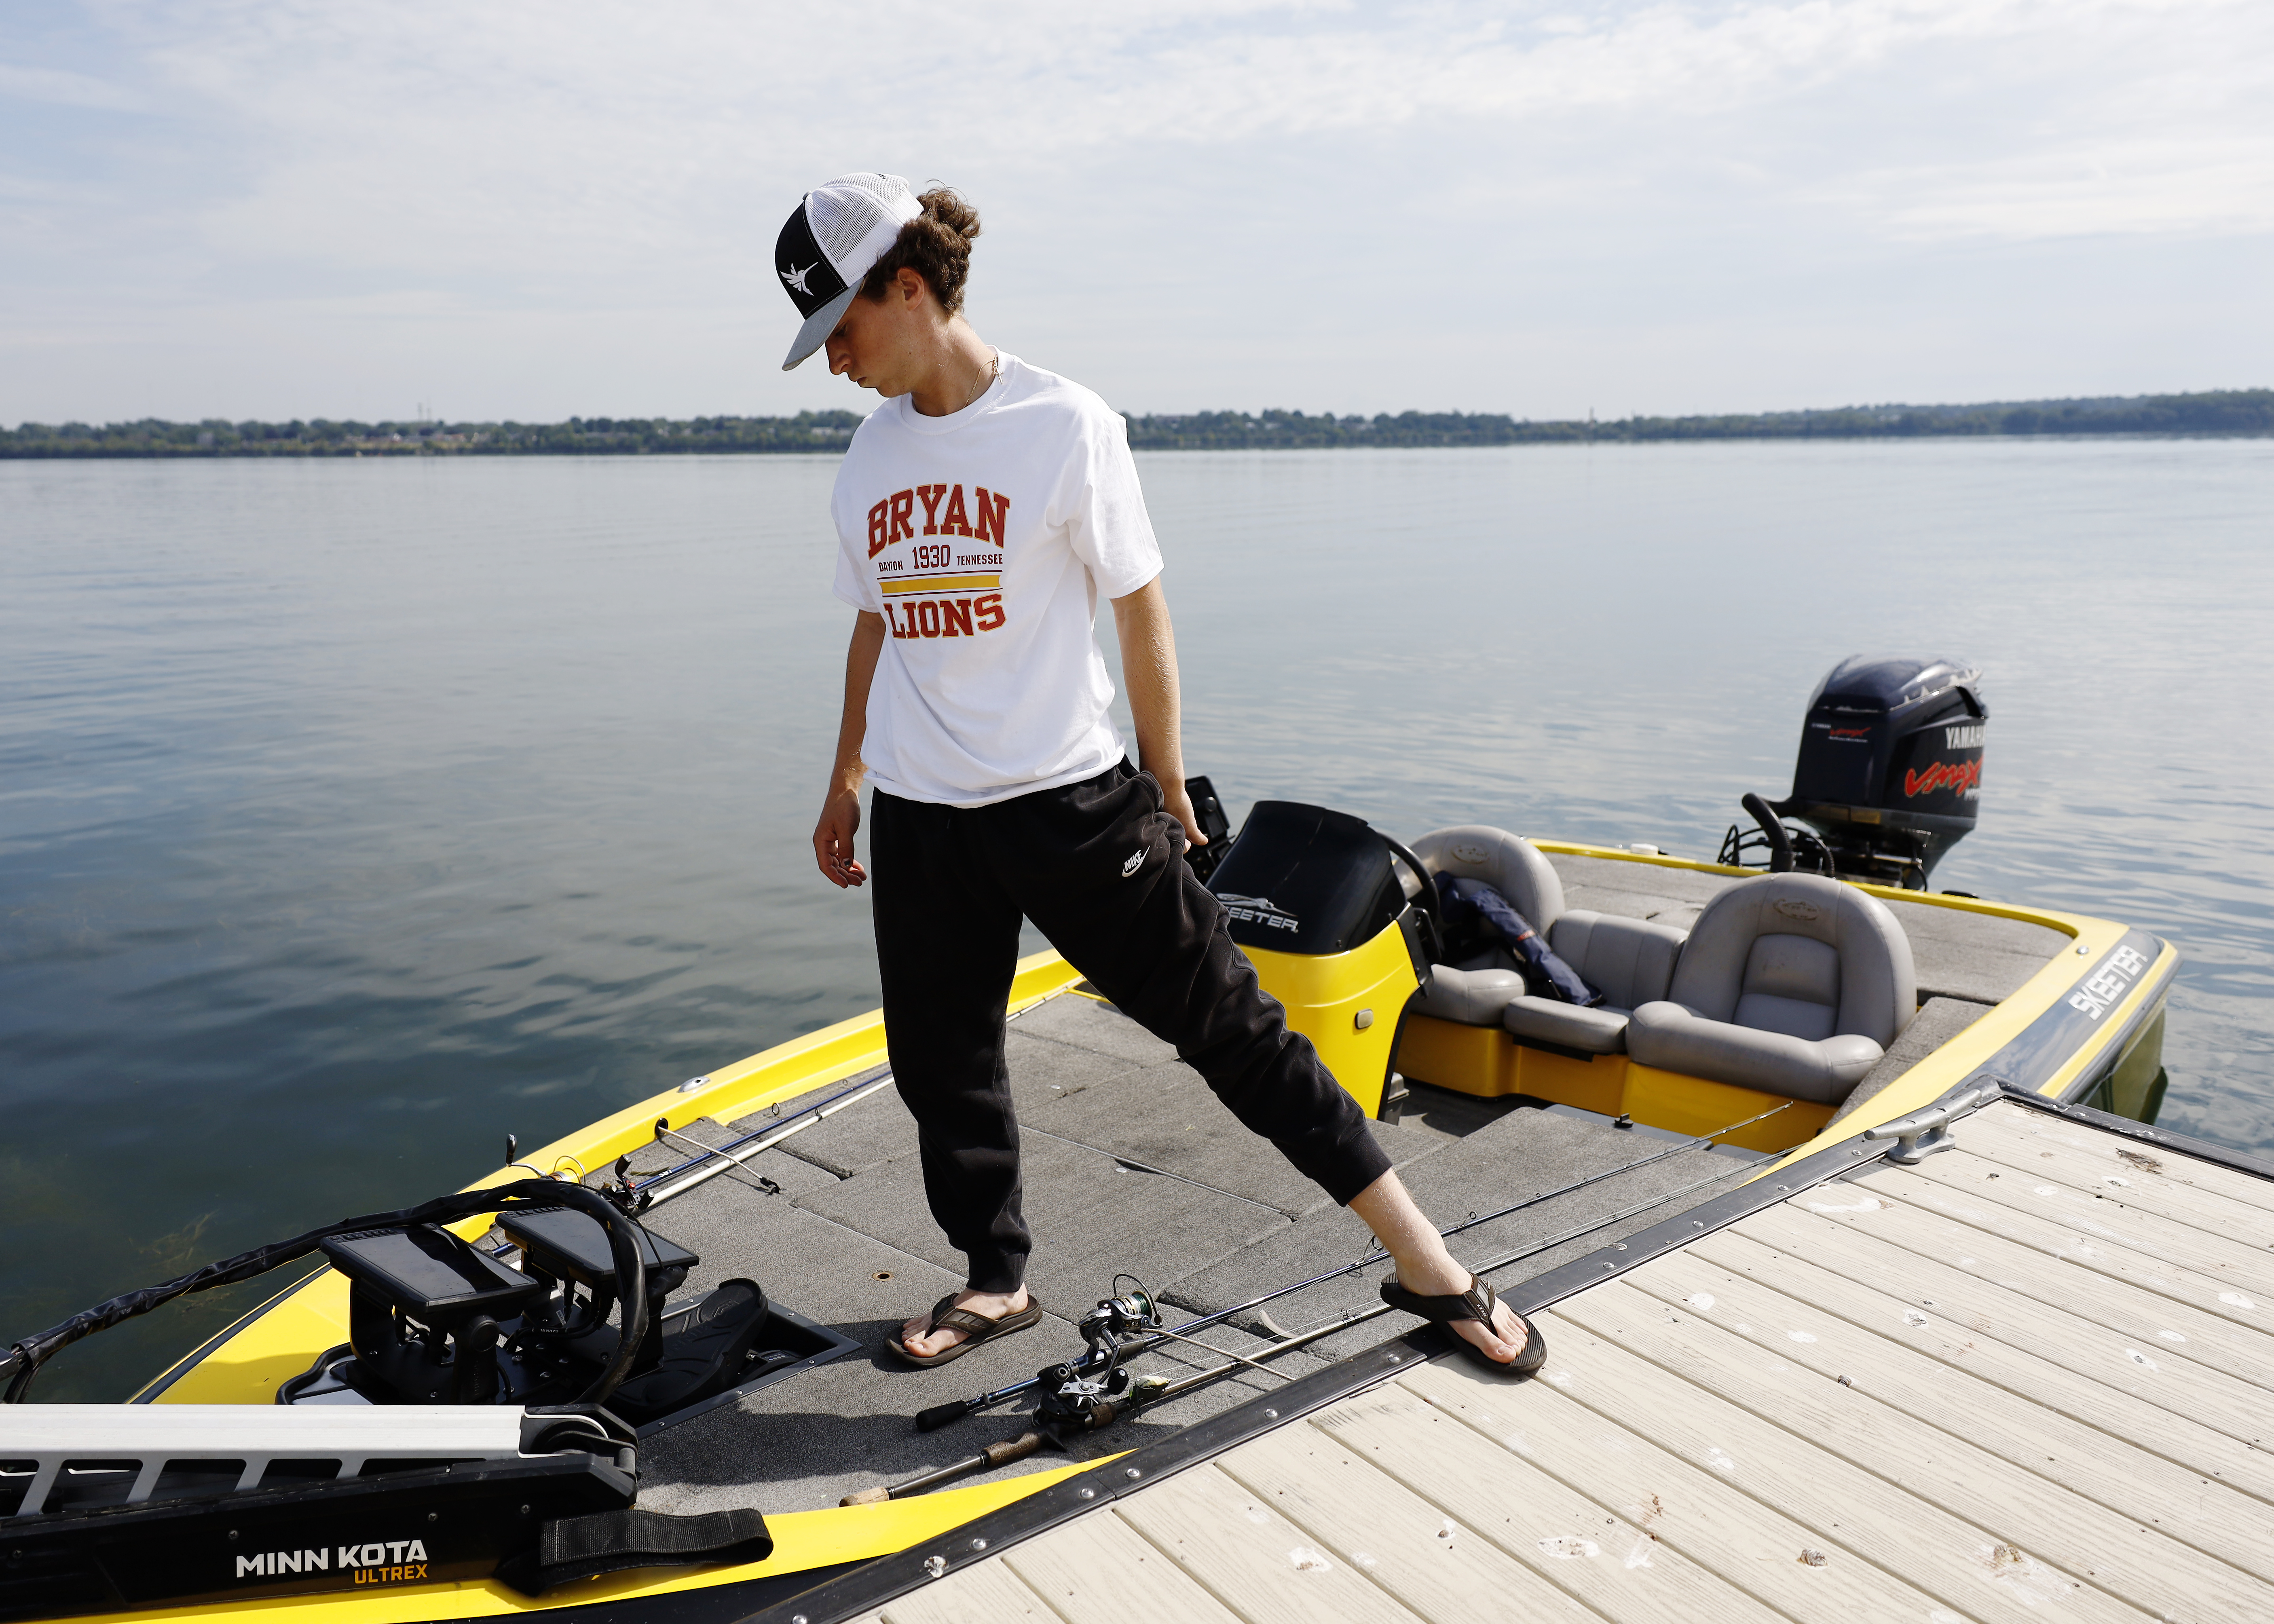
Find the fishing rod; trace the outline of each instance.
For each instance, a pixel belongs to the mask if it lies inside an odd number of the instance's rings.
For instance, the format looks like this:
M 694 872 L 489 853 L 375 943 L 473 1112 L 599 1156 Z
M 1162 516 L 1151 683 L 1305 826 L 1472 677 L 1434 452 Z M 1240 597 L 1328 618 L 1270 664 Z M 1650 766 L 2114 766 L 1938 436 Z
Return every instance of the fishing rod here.
M 1227 1363 L 1170 1380 L 1149 1376 L 1135 1383 L 1126 1403 L 1098 1403 L 1081 1430 L 1099 1430 L 1249 1367 L 1291 1381 L 1296 1380 L 1265 1366 L 1263 1363 L 1392 1312 L 1388 1304 L 1377 1304 L 1341 1315 L 1246 1356 L 1178 1337 L 1226 1358 Z M 1044 1425 L 902 1483 L 859 1491 L 840 1499 L 840 1507 L 877 1503 L 920 1495 L 975 1472 L 1016 1462 L 1050 1445 L 1065 1448 L 1064 1426 Z M 1585 1225 L 1577 1226 L 1474 1267 L 1472 1272 L 1482 1276 L 1660 1205 L 1727 1177 L 1716 1173 Z M 1125 1357 L 1133 1349 L 1125 1342 L 1118 1352 Z
M 626 1177 L 620 1161 L 618 1177 L 629 1194 L 636 1195 L 697 1167 L 703 1170 L 673 1188 L 651 1196 L 651 1202 L 673 1199 L 728 1169 L 724 1164 L 703 1168 L 704 1163 L 718 1157 L 739 1164 L 847 1107 L 867 1098 L 895 1081 L 889 1067 L 877 1076 L 828 1099 L 773 1120 L 779 1124 L 756 1129 L 714 1148 L 690 1142 L 701 1153 L 636 1183 Z M 1016 1021 L 1026 1010 L 1012 1012 L 1006 1019 Z M 658 1122 L 659 1139 L 665 1134 L 664 1121 Z M 763 1144 L 749 1142 L 765 1135 Z
M 1675 1154 L 1709 1144 L 1788 1109 L 1792 1101 L 1786 1102 L 1707 1135 L 1677 1142 L 1651 1154 L 1530 1197 L 1489 1214 L 1471 1217 L 1438 1231 L 1442 1237 L 1449 1237 Z M 1160 1330 L 1124 1345 L 1124 1353 L 1147 1352 L 1178 1333 L 1190 1334 L 1291 1294 L 1348 1275 L 1388 1259 L 1389 1252 L 1379 1247 L 1356 1260 L 1217 1312 L 1198 1317 L 1170 1330 Z M 1044 1384 L 1041 1376 L 920 1411 L 915 1421 L 919 1432 L 929 1432 L 1023 1395 Z M 1089 1368 L 1090 1354 L 1075 1362 L 1077 1370 Z
M 719 1175 L 742 1165 L 771 1147 L 892 1085 L 895 1079 L 888 1072 L 794 1113 L 769 1126 L 754 1131 L 635 1183 L 625 1177 L 620 1166 L 619 1177 L 631 1194 L 650 1194 L 650 1204 L 674 1199 Z M 677 1183 L 659 1192 L 655 1187 L 676 1177 Z M 659 1126 L 659 1138 L 668 1132 Z
M 1109 1399 L 1094 1406 L 1086 1418 L 1074 1426 L 1048 1425 L 986 1447 L 980 1452 L 901 1483 L 857 1491 L 840 1499 L 840 1506 L 870 1504 L 922 1494 L 971 1473 L 1012 1463 L 1051 1445 L 1064 1449 L 1065 1432 L 1098 1430 L 1246 1367 L 1289 1381 L 1297 1380 L 1261 1363 L 1350 1327 L 1388 1310 L 1386 1304 L 1347 1314 L 1261 1350 L 1252 1358 L 1187 1338 L 1179 1338 L 1229 1361 L 1172 1380 L 1156 1376 L 1137 1381 L 1125 1403 Z
M 1449 1237 L 1512 1214 L 1530 1207 L 1688 1151 L 1706 1146 L 1788 1109 L 1795 1101 L 1789 1101 L 1708 1135 L 1679 1141 L 1638 1160 L 1573 1182 L 1481 1216 L 1472 1216 L 1439 1232 L 1442 1237 Z M 1379 1247 L 1351 1267 L 1359 1267 L 1385 1259 L 1389 1254 Z

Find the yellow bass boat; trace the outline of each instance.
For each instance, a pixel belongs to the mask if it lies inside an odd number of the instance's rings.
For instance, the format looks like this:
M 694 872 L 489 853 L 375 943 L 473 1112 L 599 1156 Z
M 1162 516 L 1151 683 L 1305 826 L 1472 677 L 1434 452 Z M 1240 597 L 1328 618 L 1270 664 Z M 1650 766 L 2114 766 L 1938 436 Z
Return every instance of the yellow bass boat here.
M 597 1620 L 853 1618 L 944 1575 L 1024 1516 L 1054 1524 L 1381 1379 L 1382 1348 L 1442 1350 L 1375 1301 L 1383 1264 L 1361 1225 L 1232 1125 L 1196 1075 L 1049 952 L 1020 962 L 1009 993 L 1008 1064 L 1020 1119 L 1042 1327 L 930 1372 L 904 1371 L 882 1349 L 901 1320 L 960 1281 L 923 1204 L 912 1124 L 893 1100 L 881 1015 L 848 1020 L 677 1085 L 502 1167 L 457 1197 L 311 1232 L 24 1340 L 0 1367 L 14 1398 L 68 1342 L 179 1293 L 320 1255 L 325 1264 L 177 1363 L 124 1406 L 16 1404 L 0 1411 L 0 1617 L 442 1619 L 543 1611 Z M 1194 782 L 1230 929 L 1469 1262 L 1531 1312 L 1787 1190 L 1936 1138 L 1957 1112 L 2006 1097 L 2052 1101 L 2093 1119 L 2154 1120 L 2172 948 L 2122 923 L 1926 890 L 1932 864 L 1973 820 L 1985 713 L 1976 673 L 1946 662 L 1850 662 L 1812 699 L 1794 796 L 1730 833 L 1716 862 L 1457 825 L 1403 844 L 1332 809 L 1264 801 L 1234 836 L 1207 780 Z M 1482 886 L 1520 917 L 1521 940 L 1472 904 Z

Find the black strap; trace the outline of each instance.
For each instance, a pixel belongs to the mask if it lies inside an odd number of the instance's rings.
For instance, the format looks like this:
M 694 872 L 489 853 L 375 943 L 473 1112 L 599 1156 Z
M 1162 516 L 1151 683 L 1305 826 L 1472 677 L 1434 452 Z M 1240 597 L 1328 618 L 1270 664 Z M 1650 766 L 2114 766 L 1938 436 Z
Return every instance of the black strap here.
M 1413 1293 L 1392 1279 L 1381 1282 L 1380 1296 L 1392 1307 L 1440 1325 L 1474 1320 L 1490 1327 L 1498 1297 L 1493 1285 L 1472 1273 L 1469 1286 L 1462 1293 L 1427 1296 Z
M 497 1577 L 525 1595 L 538 1596 L 553 1585 L 629 1568 L 753 1562 L 771 1556 L 774 1543 L 761 1514 L 753 1508 L 737 1508 L 685 1517 L 634 1507 L 547 1522 L 541 1531 L 537 1549 L 509 1559 L 497 1569 Z

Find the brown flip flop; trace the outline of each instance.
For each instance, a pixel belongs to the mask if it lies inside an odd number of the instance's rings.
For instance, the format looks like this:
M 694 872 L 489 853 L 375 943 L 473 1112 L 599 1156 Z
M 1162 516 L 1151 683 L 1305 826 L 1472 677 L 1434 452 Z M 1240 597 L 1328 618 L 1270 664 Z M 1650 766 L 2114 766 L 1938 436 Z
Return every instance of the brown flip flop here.
M 1472 1274 L 1468 1289 L 1457 1294 L 1423 1296 L 1409 1291 L 1393 1278 L 1383 1281 L 1379 1287 L 1381 1298 L 1392 1308 L 1441 1325 L 1473 1320 L 1491 1327 L 1498 1297 L 1491 1284 Z M 1539 1369 L 1547 1356 L 1543 1339 L 1529 1320 L 1511 1308 L 1510 1312 L 1525 1334 L 1525 1346 L 1514 1360 L 1504 1362 L 1494 1359 L 1480 1348 L 1464 1338 L 1456 1338 L 1460 1350 L 1476 1363 L 1496 1372 L 1526 1375 Z
M 953 1306 L 954 1293 L 942 1297 L 932 1308 L 930 1317 L 930 1329 L 951 1328 L 968 1333 L 965 1339 L 934 1355 L 922 1355 L 910 1351 L 897 1337 L 888 1341 L 887 1346 L 904 1361 L 915 1366 L 927 1368 L 950 1362 L 980 1343 L 1037 1325 L 1043 1316 L 1038 1298 L 1030 1291 L 1028 1307 L 994 1320 Z

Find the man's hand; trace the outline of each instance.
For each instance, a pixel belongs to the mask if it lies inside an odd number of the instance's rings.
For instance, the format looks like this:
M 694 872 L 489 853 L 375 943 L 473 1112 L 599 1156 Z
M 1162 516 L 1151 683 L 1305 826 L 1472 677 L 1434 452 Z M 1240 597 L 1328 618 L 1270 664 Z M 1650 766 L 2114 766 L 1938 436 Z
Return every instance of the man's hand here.
M 858 788 L 840 788 L 830 794 L 812 836 L 817 861 L 822 874 L 839 888 L 859 887 L 865 883 L 865 872 L 855 856 L 855 838 L 861 818 Z
M 1189 845 L 1193 847 L 1205 846 L 1209 842 L 1199 828 L 1189 794 L 1181 782 L 1169 782 L 1162 785 L 1166 810 L 1178 818 L 1182 824 Z
M 817 862 L 822 875 L 840 889 L 862 885 L 867 876 L 855 856 L 855 837 L 860 823 L 860 787 L 866 771 L 859 754 L 865 729 L 867 703 L 876 665 L 888 633 L 885 619 L 879 613 L 859 612 L 847 649 L 844 703 L 838 746 L 828 796 L 812 837 Z

